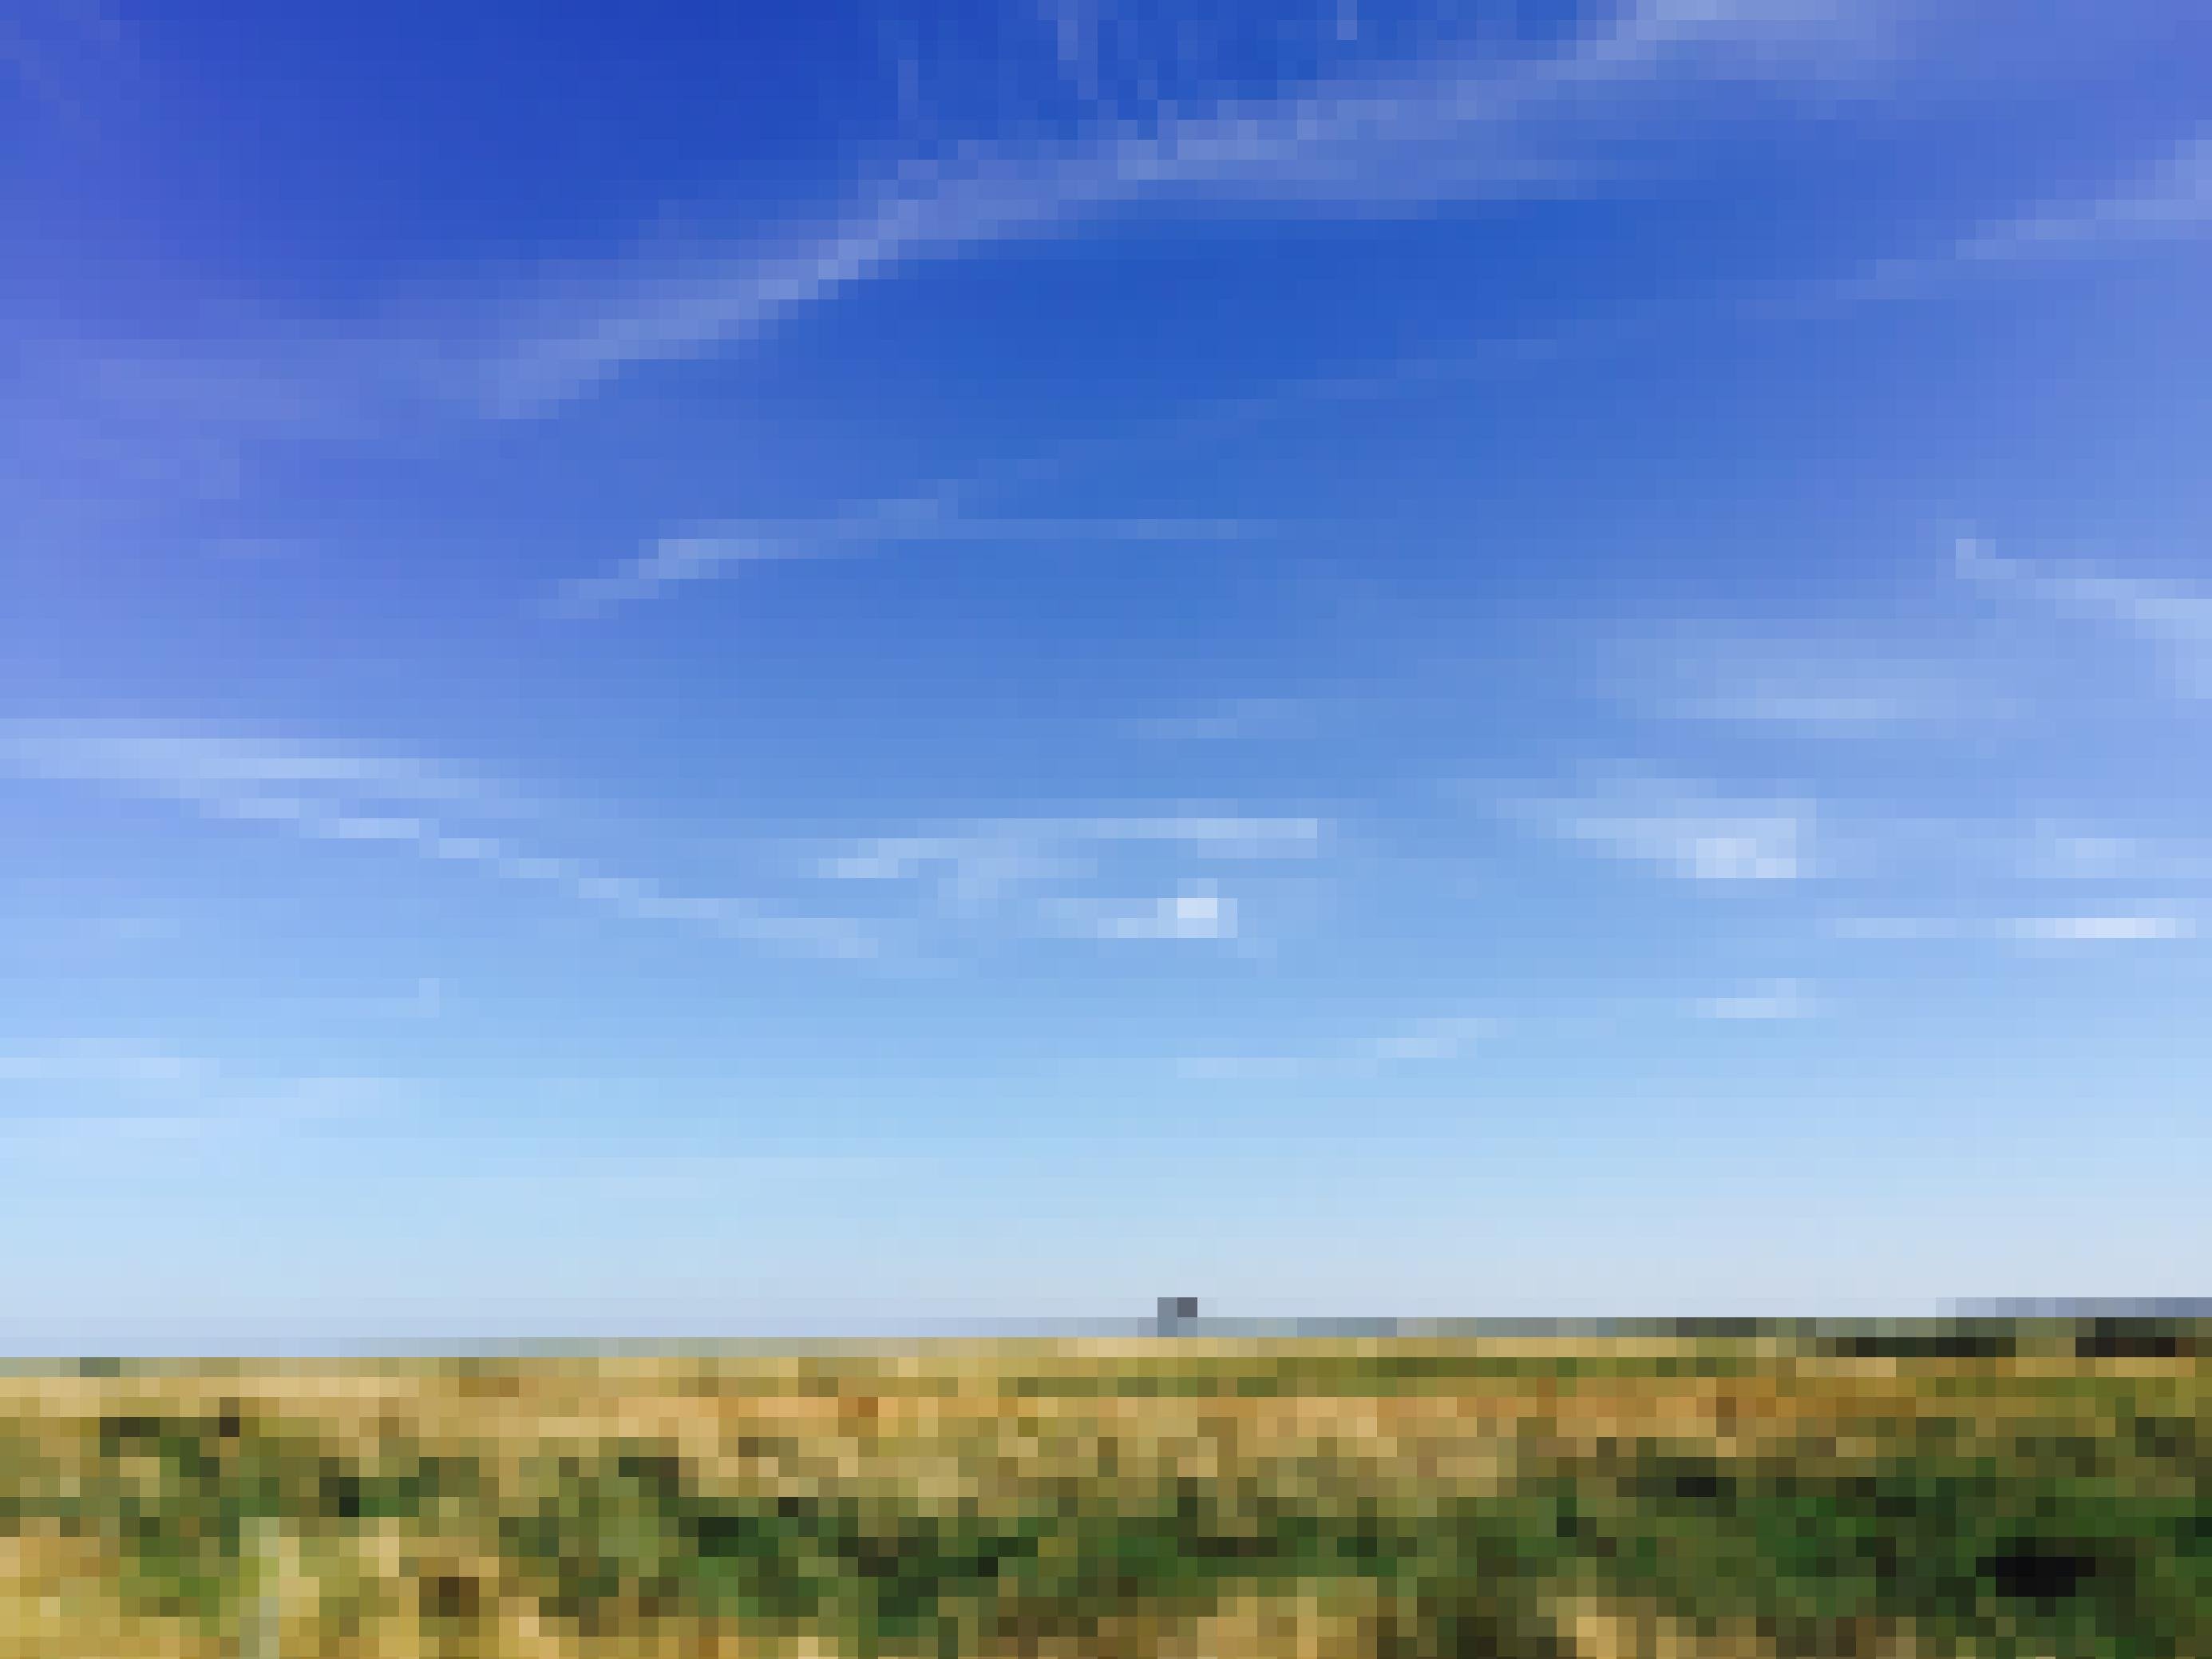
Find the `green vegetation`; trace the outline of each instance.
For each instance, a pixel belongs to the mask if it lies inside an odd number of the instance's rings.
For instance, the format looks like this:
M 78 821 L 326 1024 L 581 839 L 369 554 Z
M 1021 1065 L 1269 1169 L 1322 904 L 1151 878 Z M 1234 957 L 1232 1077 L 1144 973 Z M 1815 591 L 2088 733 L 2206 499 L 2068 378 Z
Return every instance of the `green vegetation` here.
M 313 1389 L 158 1409 L 162 1389 L 203 1396 L 228 1379 L 112 1376 L 76 1410 L 59 1384 L 15 1395 L 0 1436 L 0 1540 L 84 1546 L 125 1631 L 164 1634 L 149 1650 L 220 1652 L 279 1577 L 289 1583 L 286 1652 L 506 1651 L 502 1632 L 527 1608 L 548 1651 L 634 1650 L 657 1632 L 747 1652 L 816 1637 L 829 1651 L 861 1656 L 1228 1650 L 1225 1608 L 1304 1606 L 1311 1630 L 1291 1645 L 1390 1659 L 1670 1650 L 1805 1655 L 1969 1653 L 2015 1659 L 2162 1659 L 2212 1652 L 2212 1457 L 2195 1359 L 1905 1353 L 1829 1358 L 1468 1352 L 1188 1356 L 1164 1344 L 1149 1352 L 1025 1364 L 1007 1353 L 902 1371 L 882 1363 L 828 1362 L 793 1377 L 699 1364 L 591 1383 L 608 1400 L 704 1413 L 657 1433 L 531 1436 L 529 1391 L 423 1366 L 423 1398 L 478 1414 L 475 1451 L 427 1407 L 319 1423 Z M 0 1583 L 0 1610 L 28 1605 L 28 1590 Z M 288 1552 L 282 1576 L 264 1558 L 272 1534 Z

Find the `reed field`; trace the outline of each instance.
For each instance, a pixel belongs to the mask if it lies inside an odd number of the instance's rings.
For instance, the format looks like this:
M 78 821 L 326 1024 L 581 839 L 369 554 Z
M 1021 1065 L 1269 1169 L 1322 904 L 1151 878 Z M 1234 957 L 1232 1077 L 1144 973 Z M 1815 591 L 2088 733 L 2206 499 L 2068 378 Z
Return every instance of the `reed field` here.
M 1820 1331 L 1749 1328 L 1641 1336 L 946 1341 L 718 1353 L 389 1361 L 19 1364 L 0 1378 L 0 1659 L 349 1656 L 1046 1656 L 1185 1659 L 1951 1655 L 2175 1659 L 2212 1654 L 2212 1455 L 2198 1322 L 2002 1322 Z

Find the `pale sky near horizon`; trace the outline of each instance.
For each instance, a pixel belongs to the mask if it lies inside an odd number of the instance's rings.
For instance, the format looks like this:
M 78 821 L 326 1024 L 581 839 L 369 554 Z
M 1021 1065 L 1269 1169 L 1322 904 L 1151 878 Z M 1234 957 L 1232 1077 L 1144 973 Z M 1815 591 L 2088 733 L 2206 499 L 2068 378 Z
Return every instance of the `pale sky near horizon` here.
M 1921 1311 L 1960 1298 L 2201 1292 L 2212 1054 L 2212 15 L 2180 0 L 1544 0 L 1130 7 L 1102 0 L 325 7 L 22 0 L 0 36 L 0 1351 L 247 1351 L 391 1340 L 719 1334 L 1140 1316 L 1171 1291 L 1249 1317 Z

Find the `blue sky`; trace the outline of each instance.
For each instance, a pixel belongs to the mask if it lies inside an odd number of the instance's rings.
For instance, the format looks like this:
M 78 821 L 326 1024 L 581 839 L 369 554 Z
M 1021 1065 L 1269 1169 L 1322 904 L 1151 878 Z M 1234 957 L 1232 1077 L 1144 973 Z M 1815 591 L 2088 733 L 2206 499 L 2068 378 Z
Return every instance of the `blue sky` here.
M 0 1240 L 17 1263 L 0 1343 L 27 1350 L 258 1348 L 523 1335 L 663 1335 L 1134 1314 L 1171 1291 L 1242 1316 L 1920 1311 L 1967 1297 L 2189 1294 L 2205 1255 L 2212 787 L 2196 762 L 2212 719 L 2212 21 L 2188 4 L 1815 0 L 1140 8 L 1109 3 L 300 7 L 28 0 L 0 32 Z

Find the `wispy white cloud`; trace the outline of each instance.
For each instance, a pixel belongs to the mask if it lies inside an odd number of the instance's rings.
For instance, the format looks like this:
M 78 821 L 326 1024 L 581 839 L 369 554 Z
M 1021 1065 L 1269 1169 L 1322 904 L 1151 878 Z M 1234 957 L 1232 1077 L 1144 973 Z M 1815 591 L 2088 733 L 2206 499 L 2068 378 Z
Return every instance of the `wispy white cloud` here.
M 2081 830 L 2045 823 L 2031 829 L 2016 851 L 2018 872 L 2027 878 L 2121 883 L 2194 883 L 2212 881 L 2212 847 L 2183 841 Z
M 1012 131 L 919 153 L 764 246 L 755 234 L 628 246 L 593 259 L 484 272 L 465 295 L 382 310 L 335 333 L 278 326 L 254 338 L 187 342 L 46 340 L 18 378 L 21 394 L 0 409 L 0 488 L 44 511 L 126 514 L 186 499 L 222 505 L 242 495 L 253 457 L 272 445 L 368 437 L 444 416 L 527 416 L 559 407 L 645 362 L 695 356 L 754 337 L 854 287 L 1017 239 L 1065 235 L 1116 210 L 1152 203 L 1246 204 L 1286 214 L 1353 216 L 1601 185 L 1625 153 L 1647 158 L 1671 132 L 1728 129 L 1729 100 L 1682 94 L 1781 84 L 1824 88 L 1856 66 L 1887 61 L 1889 7 L 1840 0 L 1623 0 L 1543 51 L 1501 52 L 1491 39 L 1382 58 L 1347 53 L 1352 66 L 1257 95 L 1192 95 L 1093 112 L 1056 140 L 1027 116 Z M 756 559 L 822 556 L 823 524 L 799 526 L 814 553 L 793 553 L 789 525 L 738 524 L 677 532 L 647 548 L 621 571 L 572 584 L 567 600 L 586 607 Z M 2209 138 L 2198 138 L 2085 216 L 2101 227 L 2194 222 Z M 2063 212 L 2044 211 L 1964 240 L 1965 258 L 1987 264 L 2010 243 L 2045 247 L 2081 239 Z M 1370 378 L 1387 386 L 1435 371 L 1411 363 Z M 1485 361 L 1530 343 L 1505 340 L 1484 349 Z
M 477 775 L 418 758 L 306 747 L 284 740 L 228 733 L 102 722 L 22 720 L 0 724 L 0 763 L 21 772 L 55 779 L 118 784 L 156 793 L 215 800 L 240 799 L 268 789 L 306 790 L 332 798 L 361 798 L 431 803 L 487 811 L 517 811 L 524 804 L 514 792 Z
M 0 724 L 0 767 L 29 777 L 94 785 L 178 803 L 210 819 L 269 825 L 306 841 L 397 847 L 426 861 L 465 866 L 501 881 L 541 887 L 611 915 L 816 954 L 855 959 L 882 957 L 890 934 L 926 915 L 1048 935 L 1109 940 L 1225 940 L 1240 937 L 1240 896 L 1223 889 L 1222 875 L 1240 867 L 1317 858 L 1328 826 L 1316 817 L 1187 810 L 1100 815 L 984 819 L 819 847 L 791 872 L 799 889 L 857 898 L 867 885 L 897 889 L 908 896 L 884 916 L 854 914 L 866 906 L 839 905 L 803 915 L 745 898 L 688 896 L 650 878 L 621 874 L 580 859 L 539 851 L 505 833 L 488 833 L 478 822 L 488 811 L 524 811 L 514 793 L 460 768 L 404 757 L 264 739 L 94 722 Z M 541 838 L 558 827 L 538 811 L 529 818 Z
M 243 1069 L 204 1056 L 136 1042 L 78 1041 L 0 1048 L 0 1131 L 10 1138 L 149 1133 L 171 1138 L 374 1118 L 405 1099 L 410 1088 L 400 1079 L 351 1073 L 283 1074 Z
M 1624 701 L 1659 717 L 1770 730 L 1793 737 L 1868 737 L 1954 725 L 1996 716 L 2007 708 L 2002 696 L 1970 679 L 1956 662 L 1939 662 L 1858 642 L 1772 633 L 1756 638 L 1703 629 L 1683 631 L 1640 649 L 1632 642 L 1619 649 L 1618 688 Z
M 1909 294 L 1950 278 L 2102 253 L 2202 234 L 2212 225 L 2212 131 L 2196 131 L 2183 137 L 2166 151 L 2100 191 L 2047 201 L 1976 227 L 1936 252 L 1881 259 L 1853 276 L 1801 289 L 1778 307 L 1792 313 Z
M 0 1050 L 0 1085 L 73 1088 L 172 1089 L 210 1080 L 216 1069 L 205 1060 L 135 1044 L 77 1043 L 28 1049 Z
M 870 839 L 830 848 L 811 859 L 808 872 L 818 880 L 914 889 L 939 915 L 973 923 L 988 920 L 1018 931 L 1104 940 L 1226 940 L 1241 936 L 1238 896 L 1223 890 L 1223 872 L 1239 866 L 1315 859 L 1326 845 L 1327 825 L 1315 817 L 1176 811 L 1164 813 L 987 820 L 920 833 Z
M 2155 648 L 2177 687 L 2193 696 L 2212 696 L 2212 586 L 2175 580 L 2116 574 L 2106 569 L 2038 563 L 1996 554 L 1986 541 L 1963 536 L 1954 544 L 1954 568 L 1966 580 L 2027 594 L 2060 616 L 2124 631 Z
M 2002 924 L 2007 936 L 2027 941 L 2063 943 L 2097 943 L 2183 939 L 2195 937 L 2197 927 L 2192 918 L 2166 914 L 2138 914 L 2112 915 L 2071 915 L 2021 918 Z
M 817 520 L 725 523 L 661 537 L 640 556 L 606 574 L 572 580 L 556 589 L 556 606 L 570 614 L 593 614 L 623 600 L 641 598 L 665 586 L 715 577 L 750 563 L 858 556 L 902 544 L 937 542 L 979 544 L 1012 541 L 1036 544 L 1237 541 L 1265 535 L 1269 526 L 1237 519 L 1121 518 L 1103 519 L 981 517 L 950 510 L 951 485 L 943 492 L 870 503 Z
M 1511 1015 L 1462 1012 L 1425 1018 L 1320 1048 L 1299 1051 L 1199 1055 L 1176 1061 L 1176 1073 L 1193 1080 L 1259 1083 L 1355 1079 L 1409 1066 L 1440 1065 L 1463 1060 L 1507 1034 L 1545 1035 L 1582 1042 L 1657 1012 L 1665 1018 L 1728 1022 L 1782 1022 L 1809 1019 L 1822 1012 L 1826 1005 L 1813 986 L 1802 980 L 1782 977 L 1725 994 L 1697 998 L 1643 996 L 1617 1006 L 1586 1005 L 1563 1017 L 1523 1010 Z
M 745 257 L 697 254 L 664 269 L 644 256 L 582 332 L 538 337 L 502 360 L 491 401 L 500 410 L 528 413 L 587 390 L 635 362 L 713 349 L 856 282 L 888 276 L 905 261 L 1071 228 L 1102 203 L 1192 189 L 1322 212 L 1566 185 L 1503 172 L 1429 174 L 1389 165 L 1395 149 L 1453 154 L 1466 138 L 1536 125 L 1555 96 L 1586 118 L 1589 91 L 1663 74 L 1686 52 L 1694 75 L 1705 51 L 1734 63 L 1745 45 L 1832 16 L 1826 8 L 1644 3 L 1562 58 L 1486 69 L 1429 67 L 1201 116 L 1161 116 L 1152 143 L 1135 142 L 1146 124 L 1119 123 L 1120 138 L 1060 155 L 972 149 L 957 168 L 915 168 L 892 202 L 845 222 L 814 257 L 750 263 Z M 951 510 L 963 483 L 814 520 L 730 522 L 665 535 L 616 571 L 563 584 L 556 603 L 586 611 L 752 562 L 848 556 L 921 540 L 1223 540 L 1267 533 L 1268 526 L 1237 520 L 1084 520 L 981 517 Z M 2212 222 L 2212 134 L 2193 136 L 2142 173 L 2100 198 L 2044 208 L 1975 230 L 1938 256 L 1887 261 L 1839 284 L 1817 284 L 1786 302 L 1784 310 L 1874 293 L 1929 275 L 2033 258 L 2117 240 L 2200 229 Z M 1682 715 L 1837 734 L 1886 730 L 1987 712 L 1986 702 L 1928 665 L 1819 665 L 1777 658 L 1680 702 Z M 1285 390 L 1292 399 L 1358 391 L 1330 380 Z M 1436 367 L 1413 363 L 1374 378 L 1379 386 L 1419 378 Z M 1134 155 L 1151 159 L 1109 187 L 1089 174 L 1121 167 Z M 968 193 L 1005 191 L 985 212 Z
M 49 329 L 0 410 L 0 491 L 15 512 L 71 535 L 172 522 L 180 503 L 227 512 L 246 495 L 259 458 L 279 445 L 363 441 L 442 419 L 530 416 L 558 408 L 647 362 L 693 357 L 753 337 L 855 287 L 1017 239 L 1062 236 L 1118 210 L 1178 202 L 1345 216 L 1590 186 L 1671 134 L 1728 129 L 1729 100 L 1680 95 L 1742 85 L 1822 84 L 1859 63 L 1872 12 L 1840 0 L 1608 0 L 1598 16 L 1542 49 L 1428 42 L 1394 58 L 1345 52 L 1337 69 L 1261 92 L 1213 91 L 1096 106 L 1054 139 L 1029 114 L 1006 132 L 929 148 L 781 230 L 626 246 L 595 258 L 485 271 L 456 291 L 382 307 L 336 331 L 277 325 L 239 338 L 160 341 L 79 338 Z M 678 533 L 647 550 L 623 572 L 577 584 L 567 600 L 586 607 L 753 558 L 793 556 L 783 526 L 738 525 Z
M 997 866 L 1006 856 L 1036 849 L 1092 850 L 1112 844 L 1160 844 L 1188 848 L 1210 856 L 1234 858 L 1309 857 L 1316 853 L 1325 832 L 1319 818 L 1173 811 L 1154 815 L 989 819 L 945 835 L 877 839 L 833 857 L 822 866 L 822 873 L 845 878 L 868 878 L 910 873 L 921 865 Z
M 336 842 L 376 842 L 401 845 L 434 860 L 468 866 L 502 880 L 545 887 L 579 902 L 632 921 L 676 925 L 736 939 L 851 960 L 878 956 L 883 944 L 872 930 L 848 918 L 781 914 L 744 899 L 678 895 L 654 879 L 609 873 L 580 860 L 529 852 L 504 840 L 467 833 L 453 834 L 422 817 L 331 811 L 318 803 L 280 797 L 257 796 L 216 803 L 213 811 L 226 817 L 278 823 L 309 838 Z
M 458 814 L 510 804 L 507 794 L 465 771 L 424 761 L 203 733 L 155 732 L 100 723 L 0 726 L 0 766 L 34 776 L 96 784 L 183 803 L 209 818 L 273 825 L 302 838 L 332 842 L 380 843 L 400 847 L 424 859 L 471 867 L 501 880 L 545 887 L 576 901 L 631 920 L 684 926 L 727 937 L 831 956 L 860 958 L 876 955 L 880 944 L 872 932 L 845 918 L 782 915 L 742 899 L 683 896 L 652 879 L 612 874 L 574 859 L 546 855 L 416 811 L 428 803 Z
M 1483 1039 L 1495 1035 L 1502 1027 L 1498 1020 L 1477 1016 L 1456 1015 L 1427 1018 L 1368 1039 L 1355 1049 L 1356 1057 L 1378 1064 L 1440 1062 L 1459 1058 Z
M 1683 700 L 1670 711 L 1681 716 L 1734 724 L 1776 727 L 1800 734 L 1857 734 L 1927 724 L 1948 713 L 1947 705 L 1920 686 L 1900 681 L 1887 684 L 1811 683 L 1792 675 L 1790 682 L 1734 687 Z
M 2199 928 L 2194 917 L 2165 910 L 2118 914 L 2069 915 L 1986 918 L 1876 916 L 1844 918 L 1832 924 L 1829 931 L 1839 939 L 1877 942 L 1969 940 L 2057 945 L 2131 943 L 2184 940 L 2196 938 Z
M 1235 901 L 1220 894 L 1212 882 L 1193 882 L 1171 896 L 1135 902 L 1053 896 L 1043 902 L 1041 914 L 1059 930 L 1075 937 L 1111 941 L 1225 940 L 1237 936 L 1237 913 Z
M 900 879 L 936 872 L 963 886 L 975 882 L 986 885 L 1090 871 L 1102 848 L 1117 845 L 1166 846 L 1219 859 L 1310 858 L 1319 852 L 1326 834 L 1326 823 L 1316 817 L 1179 811 L 1153 814 L 1004 818 L 979 821 L 940 832 L 873 839 L 848 845 L 821 858 L 815 872 L 827 878 L 847 880 Z
M 2058 257 L 2101 245 L 2202 232 L 2212 224 L 2212 131 L 2188 135 L 2166 154 L 2105 193 L 2083 199 L 2045 205 L 2016 217 L 1989 225 L 1962 238 L 1948 257 L 1957 265 L 1997 264 Z
M 1002 832 L 961 835 L 926 835 L 884 837 L 854 843 L 821 857 L 812 870 L 822 879 L 848 882 L 930 881 L 949 899 L 964 906 L 981 902 L 1011 886 L 1082 877 L 1092 872 L 1095 861 L 1056 837 Z
M 1682 88 L 1832 76 L 1839 31 L 1860 21 L 1844 8 L 1796 0 L 1641 0 L 1544 55 L 1503 61 L 1487 53 L 1441 51 L 1419 61 L 1382 64 L 1261 96 L 1170 104 L 1093 123 L 1056 143 L 1033 137 L 955 145 L 946 155 L 910 161 L 818 228 L 795 232 L 781 247 L 653 252 L 550 274 L 483 382 L 491 408 L 518 416 L 556 406 L 638 363 L 682 357 L 751 337 L 857 284 L 1012 240 L 1062 234 L 1113 210 L 1184 198 L 1305 214 L 1364 215 L 1462 200 L 1578 189 L 1592 172 L 1594 149 L 1629 131 L 1647 142 L 1684 118 Z
M 0 408 L 0 501 L 20 522 L 58 540 L 187 522 L 198 533 L 208 514 L 228 513 L 250 496 L 261 463 L 276 450 L 305 443 L 371 443 L 434 417 L 474 414 L 465 377 L 453 367 L 466 348 L 421 330 L 362 322 L 329 337 L 278 324 L 241 336 L 197 338 L 98 338 L 58 323 L 23 337 Z M 208 533 L 205 545 L 233 550 L 259 538 Z
M 1428 1018 L 1346 1041 L 1330 1048 L 1294 1053 L 1191 1056 L 1176 1062 L 1177 1074 L 1195 1080 L 1233 1082 L 1275 1082 L 1360 1078 L 1399 1066 L 1443 1064 L 1460 1060 L 1504 1029 L 1501 1021 L 1482 1015 L 1454 1014 Z
M 1692 1004 L 1692 1011 L 1698 1018 L 1723 1021 L 1787 1021 L 1811 1018 L 1820 1006 L 1810 987 L 1798 980 L 1784 979 L 1736 992 L 1700 999 Z
M 1815 806 L 1808 799 L 1730 796 L 1639 771 L 1627 771 L 1601 779 L 1578 793 L 1563 796 L 1510 798 L 1503 805 L 1508 817 L 1554 838 L 1620 860 L 1649 865 L 1680 878 L 1717 882 L 1795 881 L 1817 873 L 1814 853 Z

